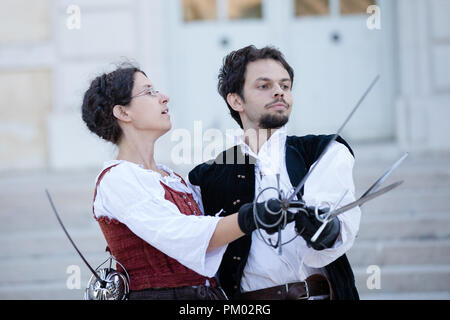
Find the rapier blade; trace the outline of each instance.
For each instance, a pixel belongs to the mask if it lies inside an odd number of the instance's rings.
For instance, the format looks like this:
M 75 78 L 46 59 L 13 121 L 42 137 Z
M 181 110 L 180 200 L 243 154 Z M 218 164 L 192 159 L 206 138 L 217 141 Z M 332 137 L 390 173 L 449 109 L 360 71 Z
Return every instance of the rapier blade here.
M 371 193 L 363 197 L 361 197 L 357 200 L 353 202 L 338 209 L 337 209 L 330 213 L 327 219 L 328 220 L 332 219 L 340 214 L 349 210 L 357 206 L 361 206 L 366 202 L 375 198 L 397 187 L 403 183 L 403 181 L 398 181 L 379 190 Z
M 56 217 L 64 232 L 75 249 L 88 268 L 102 285 L 102 286 L 106 285 L 106 282 L 100 278 L 98 274 L 95 271 L 89 264 L 73 241 L 66 229 L 57 211 L 50 195 L 47 189 L 45 191 L 54 213 Z
M 409 154 L 407 153 L 405 153 L 400 159 L 396 161 L 392 167 L 387 171 L 360 197 L 362 198 L 371 193 L 371 192 L 376 190 L 397 167 L 398 167 Z
M 326 146 L 315 163 L 308 172 L 303 178 L 295 189 L 293 193 L 291 194 L 287 200 L 288 204 L 300 190 L 303 186 L 308 178 L 311 174 L 320 161 L 331 145 L 336 139 L 351 118 L 355 112 L 359 107 L 368 94 L 372 89 L 381 76 L 377 75 L 370 85 L 366 90 L 344 122 Z

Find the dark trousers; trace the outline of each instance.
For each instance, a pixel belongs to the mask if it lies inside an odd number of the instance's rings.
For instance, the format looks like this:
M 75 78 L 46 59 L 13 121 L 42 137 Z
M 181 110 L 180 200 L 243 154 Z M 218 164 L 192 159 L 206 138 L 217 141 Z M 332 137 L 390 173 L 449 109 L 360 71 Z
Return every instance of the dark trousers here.
M 201 285 L 199 286 L 180 287 L 174 288 L 168 288 L 148 289 L 137 291 L 131 291 L 129 294 L 129 300 L 227 300 L 227 298 L 223 291 L 220 287 L 214 288 L 207 286 Z

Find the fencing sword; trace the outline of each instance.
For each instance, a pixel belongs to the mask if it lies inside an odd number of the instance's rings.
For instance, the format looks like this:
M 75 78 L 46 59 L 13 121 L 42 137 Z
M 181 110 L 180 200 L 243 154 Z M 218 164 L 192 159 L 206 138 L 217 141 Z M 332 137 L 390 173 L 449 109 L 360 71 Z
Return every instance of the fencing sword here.
M 393 164 L 389 170 L 388 170 L 365 192 L 363 194 L 359 199 L 353 202 L 338 209 L 334 210 L 329 214 L 329 218 L 333 218 L 340 214 L 353 208 L 357 206 L 360 206 L 366 202 L 387 192 L 395 188 L 404 182 L 403 181 L 399 181 L 392 184 L 377 191 L 382 182 L 386 180 L 389 175 L 404 161 L 409 154 L 405 153 L 404 155 Z
M 386 179 L 408 156 L 410 154 L 406 152 L 403 156 L 394 163 L 391 168 L 384 173 L 365 193 L 361 196 L 361 198 L 369 194 L 377 189 Z
M 387 178 L 406 158 L 410 154 L 405 153 L 402 157 L 395 162 L 388 170 L 367 189 L 367 191 L 362 194 L 359 199 L 351 203 L 336 209 L 334 209 L 327 213 L 322 220 L 322 224 L 310 240 L 314 243 L 320 235 L 324 229 L 327 223 L 339 215 L 357 206 L 361 207 L 364 203 L 377 197 L 397 187 L 403 183 L 403 181 L 399 181 L 391 184 L 377 191 L 380 186 Z
M 125 267 L 111 255 L 106 261 L 101 264 L 94 270 L 84 257 L 76 245 L 67 231 L 58 213 L 47 188 L 45 191 L 54 213 L 65 234 L 83 261 L 91 272 L 92 275 L 88 282 L 84 297 L 87 300 L 122 300 L 127 299 L 130 287 L 129 285 L 130 279 Z M 113 261 L 123 269 L 123 273 L 116 270 L 111 267 Z M 105 268 L 100 268 L 107 263 L 109 262 L 109 267 Z
M 363 197 L 361 197 L 357 200 L 349 204 L 339 208 L 340 209 L 336 209 L 329 214 L 329 219 L 332 219 L 337 216 L 355 207 L 360 206 L 366 202 L 375 198 L 383 194 L 388 192 L 402 184 L 405 181 L 398 181 L 396 182 L 391 184 L 377 191 L 371 193 Z
M 338 130 L 333 136 L 324 149 L 315 163 L 308 172 L 303 178 L 289 197 L 283 201 L 284 208 L 289 208 L 292 201 L 295 196 L 300 190 L 304 185 L 306 181 L 317 166 L 320 161 L 328 150 L 332 144 L 337 138 L 356 111 L 360 106 L 368 94 L 372 89 L 379 79 L 381 75 L 377 75 L 363 94 L 351 112 L 347 117 L 344 122 Z
M 106 286 L 106 281 L 100 278 L 100 276 L 94 270 L 87 261 L 83 255 L 75 244 L 65 227 L 58 213 L 50 195 L 50 194 L 46 188 L 45 191 L 54 213 L 57 219 L 68 239 L 79 255 L 88 268 L 100 283 L 103 287 Z

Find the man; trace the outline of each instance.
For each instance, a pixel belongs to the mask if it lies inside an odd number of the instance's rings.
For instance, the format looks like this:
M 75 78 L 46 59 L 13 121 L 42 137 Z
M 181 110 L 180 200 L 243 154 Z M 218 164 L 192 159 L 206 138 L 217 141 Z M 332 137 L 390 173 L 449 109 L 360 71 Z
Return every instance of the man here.
M 293 105 L 292 89 L 294 73 L 280 51 L 270 47 L 258 49 L 252 45 L 230 53 L 225 59 L 219 75 L 218 90 L 226 102 L 232 116 L 245 132 L 234 147 L 223 152 L 213 161 L 201 164 L 192 170 L 188 176 L 191 186 L 202 199 L 205 214 L 216 214 L 227 215 L 238 210 L 249 210 L 244 204 L 252 201 L 266 188 L 279 186 L 284 193 L 289 195 L 316 161 L 332 136 L 287 136 L 285 126 L 288 121 Z M 319 299 L 359 299 L 354 282 L 354 276 L 345 253 L 351 248 L 359 228 L 360 212 L 358 207 L 348 211 L 329 222 L 316 242 L 311 239 L 321 224 L 315 217 L 314 207 L 295 215 L 295 223 L 287 224 L 281 232 L 282 245 L 282 252 L 267 244 L 276 243 L 278 233 L 271 234 L 258 230 L 229 244 L 223 258 L 218 274 L 219 281 L 230 299 L 298 299 L 302 298 Z M 320 207 L 325 200 L 333 206 L 344 205 L 354 200 L 354 187 L 352 173 L 354 160 L 352 150 L 342 138 L 338 137 L 328 150 L 297 196 L 311 206 Z M 273 188 L 262 193 L 257 200 L 261 202 L 278 196 Z

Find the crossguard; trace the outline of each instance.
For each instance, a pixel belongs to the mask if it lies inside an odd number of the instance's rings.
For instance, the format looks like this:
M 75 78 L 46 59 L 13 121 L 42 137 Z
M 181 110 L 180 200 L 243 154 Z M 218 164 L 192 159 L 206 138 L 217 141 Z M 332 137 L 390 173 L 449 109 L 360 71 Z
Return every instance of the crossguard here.
M 281 256 L 282 250 L 282 245 L 286 244 L 294 240 L 298 235 L 298 234 L 291 239 L 286 242 L 282 243 L 281 231 L 286 227 L 288 219 L 288 210 L 293 209 L 297 210 L 297 214 L 301 212 L 308 214 L 304 200 L 289 200 L 285 194 L 280 188 L 279 179 L 279 174 L 277 174 L 277 188 L 273 187 L 268 187 L 260 191 L 256 197 L 253 204 L 253 209 L 254 219 L 256 227 L 261 239 L 268 245 L 274 248 L 279 248 L 279 253 Z M 262 221 L 259 216 L 256 205 L 258 201 L 263 193 L 268 191 L 272 190 L 276 191 L 277 197 L 273 197 L 273 196 L 264 202 L 265 209 L 271 214 L 276 215 L 280 215 L 280 217 L 275 223 L 271 224 L 267 224 Z M 266 240 L 261 232 L 260 226 L 271 228 L 278 227 L 278 238 L 276 243 L 272 243 L 272 239 Z M 281 203 L 281 209 L 276 212 L 271 210 L 268 205 L 269 201 L 274 199 L 278 199 Z
M 287 216 L 289 208 L 290 209 L 297 212 L 292 214 L 305 214 L 309 216 L 311 215 L 310 210 L 314 207 L 314 217 L 322 224 L 312 238 L 311 241 L 315 242 L 329 221 L 329 218 L 332 211 L 342 200 L 347 192 L 345 192 L 335 206 L 332 206 L 330 202 L 324 201 L 319 204 L 319 206 L 313 207 L 308 207 L 303 199 L 295 200 L 289 200 L 279 186 L 279 175 L 277 175 L 277 188 L 273 187 L 268 187 L 260 191 L 258 195 L 257 195 L 253 204 L 253 210 L 255 225 L 262 240 L 268 245 L 274 248 L 279 248 L 279 253 L 281 256 L 282 250 L 282 245 L 286 244 L 294 240 L 299 234 L 288 241 L 283 243 L 281 237 L 281 231 L 287 226 Z M 277 194 L 277 198 L 281 203 L 281 209 L 276 212 L 271 210 L 268 205 L 269 201 L 276 198 L 272 197 L 264 202 L 265 208 L 270 214 L 276 215 L 280 215 L 280 217 L 274 224 L 267 224 L 262 221 L 258 215 L 256 204 L 263 193 L 270 190 L 275 190 Z M 266 240 L 262 234 L 260 226 L 268 228 L 278 227 L 278 241 L 274 244 L 271 239 Z M 320 213 L 321 210 L 324 213 Z
M 279 249 L 280 256 L 282 252 L 282 245 L 286 244 L 293 240 L 294 238 L 284 243 L 282 241 L 281 230 L 283 230 L 287 224 L 287 210 L 283 203 L 285 201 L 285 197 L 284 193 L 277 188 L 272 187 L 268 187 L 259 192 L 259 194 L 257 195 L 253 204 L 253 211 L 255 224 L 260 237 L 268 246 Z M 280 217 L 277 221 L 272 224 L 266 224 L 260 219 L 256 205 L 259 199 L 263 193 L 270 190 L 274 190 L 277 192 L 278 200 L 280 200 L 282 205 L 280 210 L 276 212 L 271 210 L 268 206 L 268 202 L 275 198 L 272 197 L 264 202 L 265 208 L 270 214 L 276 215 L 280 215 Z M 261 226 L 268 228 L 278 227 L 278 238 L 274 244 L 271 239 L 266 240 L 261 231 Z

